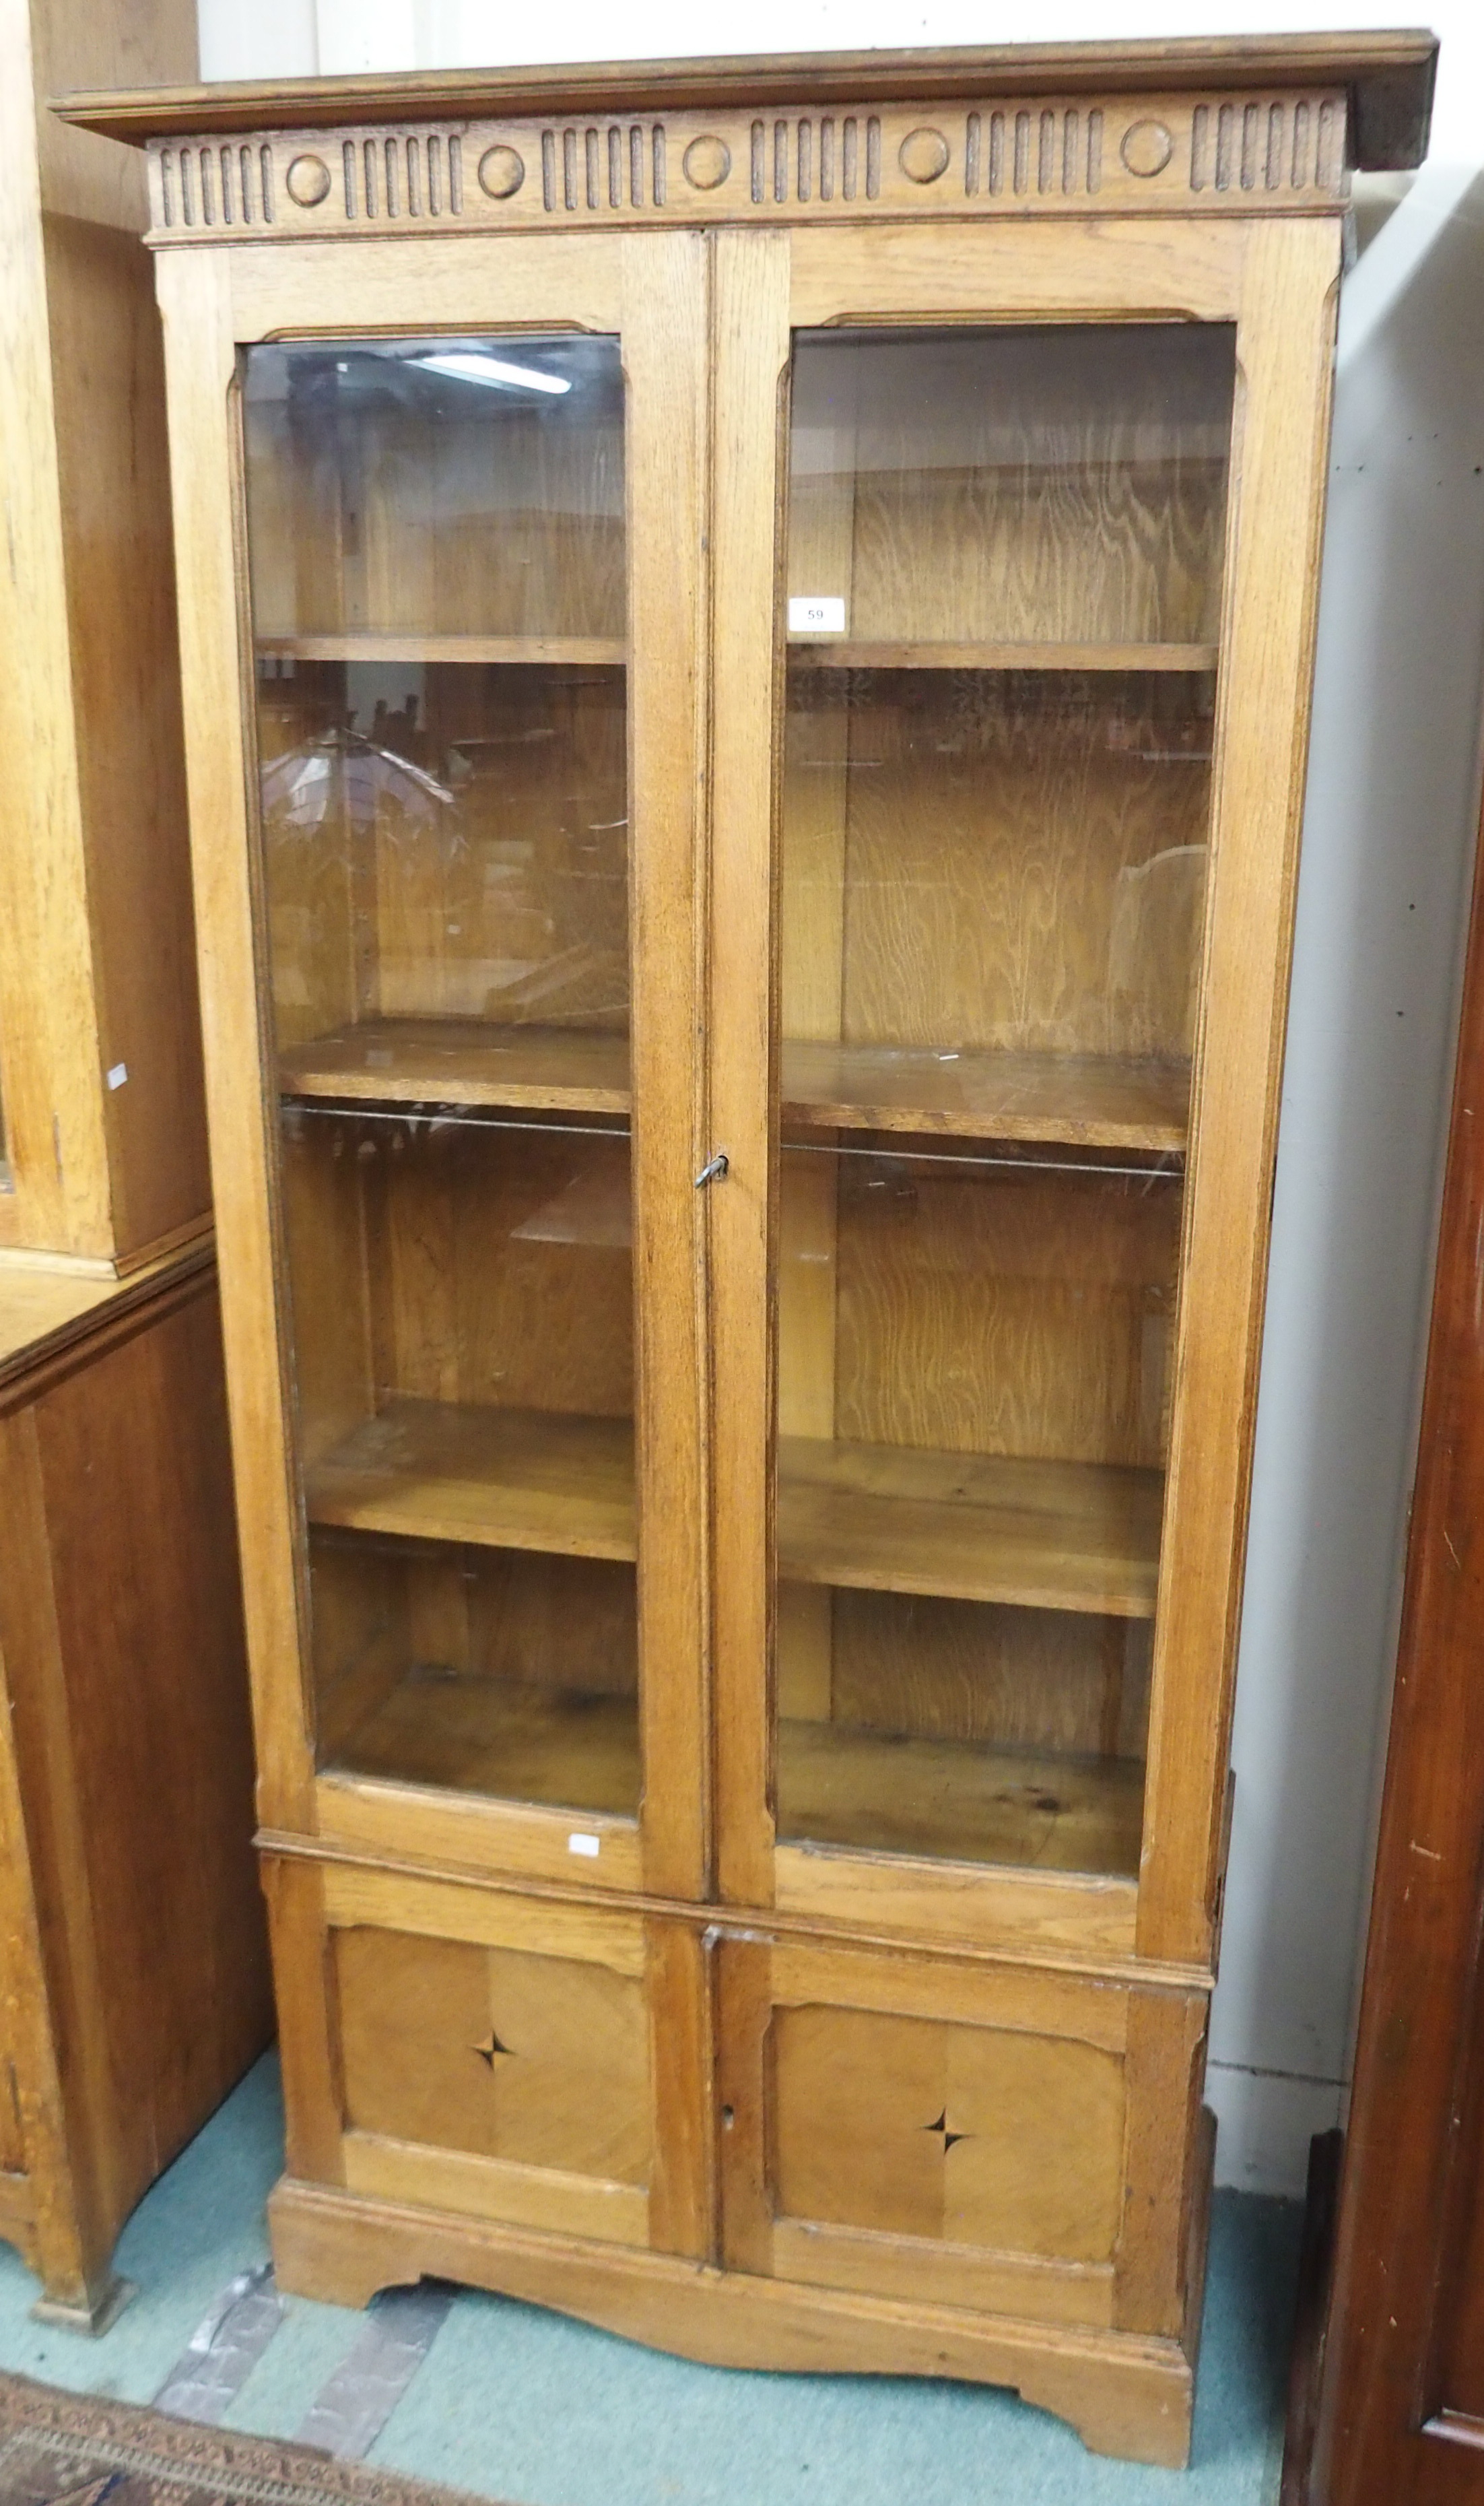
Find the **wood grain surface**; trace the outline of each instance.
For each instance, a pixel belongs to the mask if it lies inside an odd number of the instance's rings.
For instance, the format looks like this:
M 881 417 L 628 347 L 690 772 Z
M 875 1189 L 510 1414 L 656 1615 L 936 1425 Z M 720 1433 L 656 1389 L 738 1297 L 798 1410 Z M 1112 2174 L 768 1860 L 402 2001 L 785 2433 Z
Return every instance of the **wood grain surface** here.
M 1357 107 L 1357 162 L 1362 166 L 1418 163 L 1424 154 L 1437 43 L 1427 32 L 1387 30 L 1015 45 L 605 62 L 481 71 L 356 75 L 307 82 L 238 82 L 225 97 L 217 87 L 174 87 L 72 98 L 66 110 L 83 127 L 103 129 L 137 144 L 154 131 L 240 129 L 247 121 L 286 129 L 317 125 L 329 109 L 338 118 L 403 118 L 493 109 L 570 113 L 718 106 L 736 97 L 767 106 L 802 97 L 822 105 L 862 96 L 951 98 L 989 90 L 1019 97 L 1054 85 L 1075 95 L 1110 91 L 1142 100 L 1158 85 L 1179 92 L 1230 81 L 1287 88 L 1312 81 L 1348 83 Z
M 368 197 L 355 230 L 168 240 L 183 544 L 201 548 L 185 637 L 219 1146 L 238 1227 L 233 1378 L 250 1496 L 285 1470 L 273 1298 L 292 1320 L 321 1750 L 335 1768 L 294 1792 L 309 1735 L 284 1668 L 295 1487 L 254 1516 L 266 1788 L 281 1858 L 324 1861 L 278 1924 L 286 2005 L 300 2015 L 305 2173 L 274 2204 L 283 2284 L 362 2298 L 383 2279 L 447 2270 L 713 2357 L 1002 2377 L 1109 2444 L 1171 2463 L 1185 2450 L 1211 2152 L 1197 2099 L 1225 1806 L 1224 1769 L 1326 409 L 1339 186 L 1225 185 L 1219 218 L 1131 214 L 1128 152 L 1093 216 L 1074 197 L 1105 92 L 1013 136 L 1063 156 L 1054 215 L 941 216 L 885 111 L 857 130 L 880 176 L 867 221 L 794 196 L 824 131 L 795 112 L 744 216 L 686 209 L 682 168 L 647 233 L 602 194 L 602 134 L 553 125 L 518 209 L 551 233 L 388 233 Z M 339 387 L 346 339 L 387 342 L 438 329 L 613 367 L 612 407 L 585 434 L 516 410 L 498 487 L 488 417 Z M 308 331 L 303 407 L 265 390 L 251 480 L 258 654 L 229 594 L 229 349 Z M 503 2121 L 487 1980 L 543 1969 L 550 2095 Z M 267 877 L 252 901 L 235 728 L 213 753 L 207 725 L 255 662 Z M 347 1988 L 326 1967 L 326 1933 L 350 1938 L 359 2109 L 346 2135 L 323 2050 Z M 787 649 L 785 593 L 843 601 L 847 633 Z M 1202 94 L 1172 118 L 1172 185 L 1196 179 Z M 580 2055 L 609 2065 L 621 2003 L 624 2081 L 599 2114 Z M 385 128 L 402 174 L 449 158 L 400 122 Z M 853 1945 L 872 1973 L 864 2008 L 821 1965 Z M 277 971 L 274 1037 L 253 1024 L 256 963 Z
M 272 2025 L 265 1930 L 252 1852 L 252 1755 L 214 1275 L 198 1255 L 169 1267 L 147 1288 L 115 1286 L 82 1327 L 41 1336 L 27 1363 L 14 1351 L 0 1398 L 0 1915 L 14 2136 L 3 2154 L 26 2191 L 0 2218 L 41 2275 L 48 2300 L 90 2317 L 110 2301 L 114 2239 L 134 2203 L 263 2049 Z
M 1423 2506 L 1472 2506 L 1484 2493 L 1484 2325 L 1478 2280 L 1484 2227 L 1478 2022 L 1480 1838 L 1484 1836 L 1484 1746 L 1479 1671 L 1484 1593 L 1484 1340 L 1481 1336 L 1479 1249 L 1484 1219 L 1484 852 L 1475 877 L 1373 1904 L 1311 2453 L 1298 2455 L 1291 2423 L 1284 2493 L 1311 2506 L 1373 2506 L 1396 2496 Z
M 1033 1756 L 971 1742 L 892 1736 L 808 1720 L 779 1725 L 778 1827 L 781 1838 L 934 1858 L 1132 1877 L 1138 1868 L 1145 1770 L 1135 1761 Z
M 49 102 L 60 87 L 135 68 L 172 76 L 195 65 L 192 12 L 175 0 L 135 11 L 117 0 L 14 0 L 1 34 L 0 226 L 9 276 L 0 322 L 0 469 L 5 477 L 8 560 L 0 587 L 0 630 L 10 659 L 0 690 L 0 736 L 10 760 L 6 842 L 0 849 L 0 1244 L 94 1258 L 113 1275 L 208 1227 L 209 1191 L 196 1001 L 160 340 L 142 232 L 148 217 L 140 171 L 116 146 L 57 123 Z

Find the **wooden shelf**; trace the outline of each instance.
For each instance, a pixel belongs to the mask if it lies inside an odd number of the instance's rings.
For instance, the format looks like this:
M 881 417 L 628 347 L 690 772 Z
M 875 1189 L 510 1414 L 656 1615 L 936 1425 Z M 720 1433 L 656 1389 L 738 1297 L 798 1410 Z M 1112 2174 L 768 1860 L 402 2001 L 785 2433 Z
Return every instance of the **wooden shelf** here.
M 834 668 L 1147 672 L 1208 673 L 1217 668 L 1219 648 L 1214 643 L 1112 643 L 882 641 L 791 636 L 788 640 L 789 657 L 810 667 Z
M 628 648 L 621 638 L 556 636 L 496 636 L 468 634 L 370 633 L 351 631 L 336 633 L 259 636 L 254 647 L 259 657 L 319 662 L 623 665 Z
M 1181 1153 L 1186 1144 L 1190 1076 L 1189 1063 L 966 1050 L 955 1053 L 792 1040 L 783 1044 L 783 1119 L 821 1127 L 902 1131 Z
M 629 1109 L 629 1040 L 624 1032 L 449 1019 L 371 1020 L 330 1033 L 283 1056 L 279 1085 L 288 1096 L 393 1102 L 488 1105 L 625 1115 Z
M 387 1698 L 334 1752 L 335 1768 L 354 1773 L 589 1812 L 636 1816 L 641 1796 L 637 1699 L 631 1695 L 598 1695 L 411 1669 Z
M 1219 647 L 1214 643 L 900 642 L 790 636 L 789 657 L 809 667 L 942 670 L 1210 673 L 1218 666 Z M 258 657 L 307 662 L 624 665 L 628 648 L 621 637 L 344 632 L 258 636 L 254 645 Z
M 959 1053 L 786 1040 L 782 1050 L 783 1121 L 818 1127 L 923 1133 L 1169 1153 L 1184 1150 L 1190 1069 L 1185 1063 L 964 1051 Z M 628 1036 L 609 1031 L 447 1019 L 366 1020 L 298 1047 L 281 1057 L 280 1085 L 288 1096 L 390 1102 L 483 1105 L 626 1115 L 630 1107 Z
M 778 1545 L 780 1578 L 798 1582 L 1135 1618 L 1154 1615 L 1163 1475 L 1153 1470 L 913 1450 L 901 1448 L 783 1437 L 779 1447 Z
M 397 1536 L 630 1561 L 636 1557 L 632 1424 L 628 1420 L 398 1399 L 306 1470 L 306 1504 L 311 1522 Z
M 1138 1761 L 1028 1755 L 978 1743 L 902 1738 L 828 1723 L 785 1721 L 778 1736 L 780 1839 L 950 1860 L 1137 1876 L 1145 1770 Z M 638 1811 L 641 1778 L 637 1701 L 633 1696 L 598 1695 L 413 1669 L 334 1753 L 336 1767 L 352 1773 L 587 1812 L 633 1816 Z
M 1145 1772 L 1139 1760 L 1036 1756 L 980 1743 L 920 1739 L 869 1733 L 837 1723 L 782 1721 L 778 1737 L 778 1833 L 780 1841 L 836 1845 L 940 1859 L 1136 1878 L 1139 1869 Z
M 1134 1618 L 1154 1614 L 1163 1477 L 1152 1470 L 915 1451 L 897 1448 L 785 1437 L 779 1447 L 778 1552 L 783 1580 Z M 305 1474 L 310 1522 L 386 1535 L 621 1560 L 636 1557 L 632 1427 L 629 1421 L 400 1399 L 355 1430 Z

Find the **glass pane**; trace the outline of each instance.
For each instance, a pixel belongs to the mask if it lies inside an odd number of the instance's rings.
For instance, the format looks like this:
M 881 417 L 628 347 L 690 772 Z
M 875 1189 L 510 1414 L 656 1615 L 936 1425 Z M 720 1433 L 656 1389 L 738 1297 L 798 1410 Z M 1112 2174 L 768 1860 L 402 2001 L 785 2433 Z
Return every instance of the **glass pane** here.
M 521 337 L 260 347 L 248 352 L 244 398 L 268 976 L 283 1110 L 282 1182 L 298 1432 L 305 1493 L 320 1761 L 327 1766 L 577 1808 L 638 1811 L 629 1148 L 625 603 L 621 372 L 616 340 Z
M 779 1287 L 778 1829 L 783 1839 L 1129 1876 L 1138 1868 L 1190 1079 L 1202 944 L 1233 362 L 1229 329 L 1142 325 L 1117 328 L 799 336 L 794 358 L 782 886 L 782 1182 Z

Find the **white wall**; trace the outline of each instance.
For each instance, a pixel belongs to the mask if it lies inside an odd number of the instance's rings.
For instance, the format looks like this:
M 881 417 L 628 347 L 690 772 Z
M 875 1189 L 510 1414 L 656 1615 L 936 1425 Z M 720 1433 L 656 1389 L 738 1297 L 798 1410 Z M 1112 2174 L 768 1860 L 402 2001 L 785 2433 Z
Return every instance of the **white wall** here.
M 1431 161 L 1411 188 L 1373 181 L 1365 225 L 1405 192 L 1346 282 L 1310 767 L 1234 1746 L 1237 1801 L 1209 2092 L 1220 2117 L 1219 2178 L 1264 2191 L 1300 2190 L 1309 2134 L 1337 2118 L 1348 2062 L 1395 1636 L 1474 820 L 1484 645 L 1484 11 L 1475 0 L 1444 0 L 1431 15 L 1444 41 Z M 213 78 L 715 52 L 1013 40 L 1024 12 L 976 0 L 758 0 L 698 18 L 678 0 L 636 0 L 618 29 L 611 9 L 572 0 L 519 22 L 481 0 L 275 0 L 246 17 L 238 0 L 199 0 L 202 75 Z M 1168 0 L 1121 9 L 1048 0 L 1036 18 L 1039 41 L 1389 24 L 1394 0 Z

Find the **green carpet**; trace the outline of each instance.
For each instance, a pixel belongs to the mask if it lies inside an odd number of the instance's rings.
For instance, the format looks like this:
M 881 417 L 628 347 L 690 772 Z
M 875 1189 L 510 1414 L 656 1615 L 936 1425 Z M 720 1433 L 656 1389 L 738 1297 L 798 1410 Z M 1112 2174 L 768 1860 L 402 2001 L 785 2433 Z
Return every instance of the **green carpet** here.
M 693 2367 L 524 2306 L 468 2291 L 460 2296 L 369 2457 L 373 2464 L 529 2506 L 1271 2506 L 1277 2496 L 1284 2381 L 1299 2227 L 1297 2205 L 1226 2193 L 1217 2196 L 1192 2467 L 1185 2475 L 1099 2461 L 1059 2422 L 997 2391 L 911 2380 L 767 2376 Z M 0 2247 L 0 2366 L 68 2387 L 140 2402 L 152 2399 L 229 2279 L 267 2255 L 263 2202 L 282 2161 L 276 2068 L 265 2059 L 149 2195 L 122 2237 L 117 2263 L 140 2292 L 111 2332 L 95 2344 L 29 2320 L 36 2285 L 9 2248 Z M 290 2437 L 365 2328 L 361 2314 L 289 2299 L 283 2321 L 230 2410 L 225 2424 L 264 2435 Z

